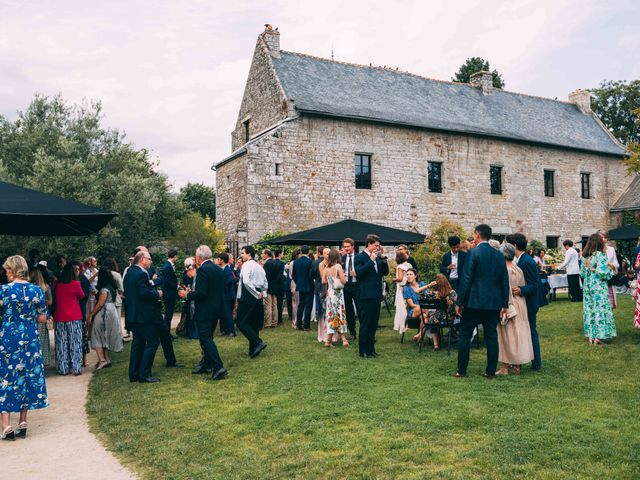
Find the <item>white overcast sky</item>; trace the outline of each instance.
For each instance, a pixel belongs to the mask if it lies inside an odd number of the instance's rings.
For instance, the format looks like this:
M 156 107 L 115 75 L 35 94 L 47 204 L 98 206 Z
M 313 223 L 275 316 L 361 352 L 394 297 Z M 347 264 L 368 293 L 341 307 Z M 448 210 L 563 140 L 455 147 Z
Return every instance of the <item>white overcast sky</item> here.
M 572 89 L 595 87 L 604 79 L 640 79 L 640 0 L 438 1 L 343 0 L 301 1 L 126 0 L 88 1 L 0 0 L 0 114 L 12 119 L 25 108 L 35 94 L 61 94 L 69 102 L 80 102 L 84 99 L 101 99 L 105 116 L 104 125 L 126 131 L 128 140 L 151 151 L 176 188 L 191 180 L 215 184 L 211 165 L 231 153 L 230 132 L 234 126 L 257 36 L 266 22 L 280 28 L 282 49 L 329 58 L 333 46 L 336 60 L 396 67 L 419 75 L 448 80 L 467 57 L 481 56 L 502 73 L 508 90 L 564 100 Z

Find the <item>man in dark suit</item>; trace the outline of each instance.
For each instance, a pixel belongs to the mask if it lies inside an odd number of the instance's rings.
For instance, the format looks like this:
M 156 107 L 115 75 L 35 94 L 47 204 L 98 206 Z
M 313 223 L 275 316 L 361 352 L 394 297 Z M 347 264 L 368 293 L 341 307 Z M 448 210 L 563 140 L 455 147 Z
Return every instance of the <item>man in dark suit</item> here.
M 268 284 L 267 296 L 265 304 L 265 328 L 274 327 L 282 323 L 283 302 L 284 290 L 283 286 L 284 278 L 284 264 L 280 258 L 282 250 L 274 250 L 273 257 L 267 260 L 264 264 L 265 273 Z
M 530 255 L 526 253 L 527 241 L 526 237 L 520 233 L 506 236 L 506 241 L 511 244 L 516 248 L 516 255 L 514 262 L 523 272 L 525 280 L 525 285 L 512 287 L 512 294 L 522 296 L 526 299 L 528 319 L 530 327 L 534 356 L 531 367 L 535 371 L 541 370 L 541 357 L 539 337 L 537 330 L 537 313 L 540 307 L 547 304 L 542 283 L 540 278 L 538 266 Z
M 178 250 L 175 248 L 171 248 L 168 253 L 167 259 L 162 267 L 161 272 L 164 310 L 164 316 L 163 325 L 171 333 L 171 323 L 178 296 L 178 283 L 175 271 L 175 263 L 178 257 Z
M 196 374 L 212 374 L 212 380 L 223 380 L 228 374 L 218 352 L 213 336 L 218 320 L 223 319 L 226 311 L 225 298 L 225 278 L 223 270 L 212 262 L 212 251 L 207 245 L 201 245 L 196 249 L 195 262 L 199 267 L 194 281 L 195 285 L 194 289 L 188 292 L 183 290 L 179 292 L 180 297 L 194 302 L 195 307 L 194 318 L 198 332 L 200 345 L 203 352 L 203 359 L 201 365 L 191 373 Z
M 370 358 L 378 356 L 375 350 L 375 334 L 378 326 L 382 296 L 383 277 L 389 273 L 389 269 L 386 257 L 382 255 L 380 237 L 370 233 L 366 239 L 366 249 L 354 257 L 354 268 L 359 287 L 360 299 L 357 307 L 360 320 L 359 345 L 359 353 L 362 358 Z
M 509 282 L 508 273 L 503 255 L 497 250 L 490 246 L 488 242 L 491 236 L 491 228 L 487 225 L 481 224 L 475 227 L 474 240 L 476 247 L 469 252 L 465 260 L 465 266 L 456 307 L 456 313 L 462 316 L 458 341 L 458 358 L 457 371 L 453 376 L 458 378 L 466 376 L 472 333 L 479 324 L 483 325 L 487 351 L 487 366 L 483 376 L 487 378 L 495 378 L 496 367 L 498 362 L 499 350 L 497 334 L 497 324 L 501 316 L 506 314 L 509 301 Z
M 147 272 L 151 264 L 151 257 L 147 251 L 139 251 L 134 258 L 134 265 L 130 267 L 124 279 L 124 291 L 128 328 L 133 334 L 133 339 L 131 347 L 129 369 L 129 378 L 131 382 L 154 383 L 160 380 L 152 376 L 151 371 L 156 351 L 159 345 L 159 329 L 163 327 L 159 301 L 162 297 L 162 292 L 154 289 L 151 283 Z
M 448 243 L 450 247 L 450 251 L 443 256 L 442 262 L 439 271 L 447 277 L 453 289 L 458 293 L 460 286 L 460 281 L 464 267 L 465 253 L 460 248 L 461 239 L 457 236 L 450 236 L 448 239 Z
M 296 325 L 296 330 L 310 330 L 311 311 L 313 306 L 314 288 L 310 273 L 312 262 L 308 255 L 309 253 L 309 246 L 301 246 L 301 255 L 293 264 L 292 274 L 293 280 L 296 285 L 296 290 L 299 294 L 299 300 L 297 312 Z
M 356 254 L 354 241 L 350 238 L 345 238 L 342 243 L 344 254 L 342 257 L 342 265 L 347 281 L 343 290 L 348 330 L 350 334 L 350 340 L 354 340 L 357 338 L 356 331 L 356 313 L 355 308 L 358 304 L 360 296 L 359 293 L 359 287 L 355 272 L 355 266 L 354 259 Z
M 222 269 L 225 277 L 224 283 L 225 299 L 225 312 L 223 320 L 221 320 L 220 331 L 222 336 L 236 337 L 236 332 L 233 320 L 233 313 L 237 289 L 235 280 L 230 266 L 228 265 L 229 261 L 229 253 L 223 252 L 218 255 L 214 261 L 215 264 Z

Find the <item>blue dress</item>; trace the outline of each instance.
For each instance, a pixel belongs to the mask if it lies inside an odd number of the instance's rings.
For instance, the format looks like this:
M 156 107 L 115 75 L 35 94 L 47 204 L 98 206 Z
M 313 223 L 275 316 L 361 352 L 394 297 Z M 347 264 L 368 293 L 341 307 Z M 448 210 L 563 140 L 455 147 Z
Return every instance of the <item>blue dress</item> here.
M 0 286 L 0 297 L 2 316 L 2 322 L 0 326 L 0 413 L 8 413 L 47 407 L 48 403 L 41 350 L 37 329 L 36 316 L 46 313 L 45 295 L 39 286 L 28 283 L 12 283 Z

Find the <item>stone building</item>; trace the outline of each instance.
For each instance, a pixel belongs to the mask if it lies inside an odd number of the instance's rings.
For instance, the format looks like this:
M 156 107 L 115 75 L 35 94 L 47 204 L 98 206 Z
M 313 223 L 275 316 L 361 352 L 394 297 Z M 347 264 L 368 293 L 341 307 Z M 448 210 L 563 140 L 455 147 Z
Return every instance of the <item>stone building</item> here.
M 258 38 L 237 122 L 232 133 L 232 154 L 214 165 L 216 172 L 218 226 L 225 231 L 227 242 L 255 242 L 268 232 L 292 232 L 350 218 L 426 233 L 443 218 L 455 221 L 470 229 L 479 222 L 489 223 L 498 235 L 518 231 L 554 246 L 559 239 L 577 239 L 610 224 L 610 209 L 631 182 L 623 164 L 626 152 L 591 111 L 588 91 L 575 90 L 566 102 L 493 89 L 490 72 L 477 72 L 468 84 L 439 81 L 396 70 L 345 63 L 280 50 L 280 33 L 269 26 Z

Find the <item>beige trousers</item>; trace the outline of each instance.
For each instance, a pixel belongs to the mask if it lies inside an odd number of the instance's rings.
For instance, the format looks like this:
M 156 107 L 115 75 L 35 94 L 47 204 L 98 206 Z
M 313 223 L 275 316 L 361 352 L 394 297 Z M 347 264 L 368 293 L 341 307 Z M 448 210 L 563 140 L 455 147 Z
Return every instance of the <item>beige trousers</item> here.
M 278 324 L 278 312 L 277 297 L 276 295 L 268 294 L 266 298 L 264 310 L 264 327 L 276 327 Z

